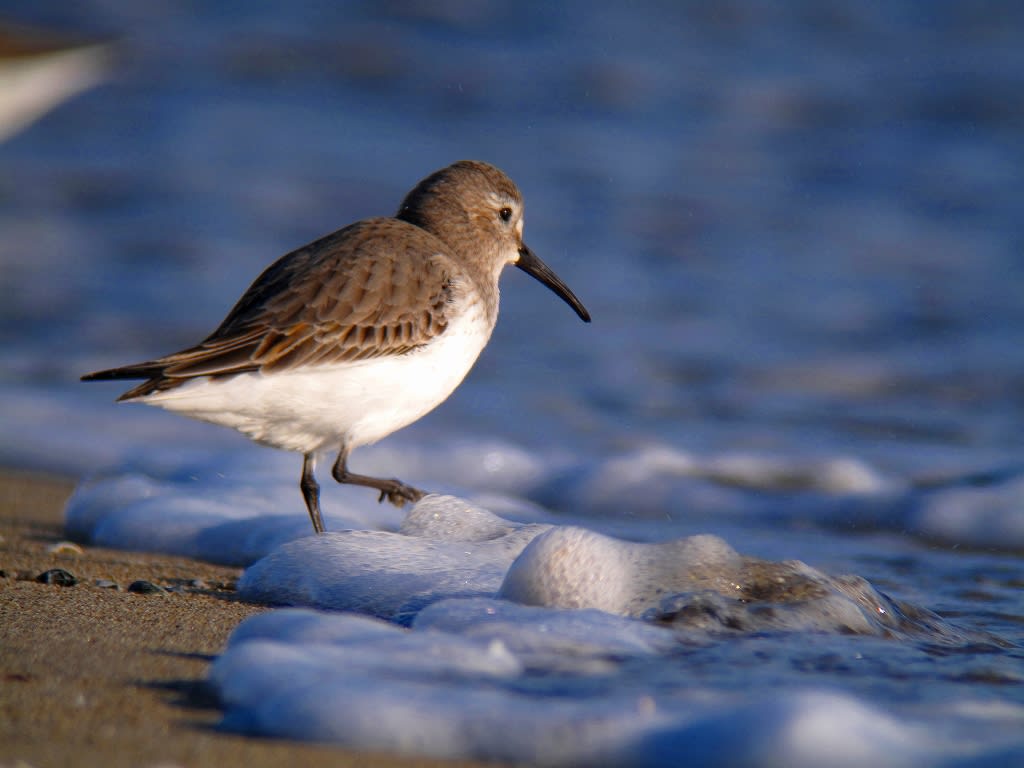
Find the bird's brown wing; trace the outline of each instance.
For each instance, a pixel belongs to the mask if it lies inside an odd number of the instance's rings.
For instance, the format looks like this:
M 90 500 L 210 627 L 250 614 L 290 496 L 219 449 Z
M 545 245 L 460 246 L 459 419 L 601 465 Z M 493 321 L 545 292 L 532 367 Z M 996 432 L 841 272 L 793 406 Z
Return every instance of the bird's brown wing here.
M 258 370 L 269 373 L 289 370 L 299 366 L 331 364 L 406 353 L 425 344 L 446 330 L 451 317 L 453 295 L 460 280 L 444 245 L 423 230 L 396 219 L 370 219 L 340 230 L 282 257 L 257 278 L 213 334 L 196 346 L 152 361 L 88 375 L 86 379 L 149 378 L 119 399 L 130 399 L 174 387 L 194 377 L 216 377 Z

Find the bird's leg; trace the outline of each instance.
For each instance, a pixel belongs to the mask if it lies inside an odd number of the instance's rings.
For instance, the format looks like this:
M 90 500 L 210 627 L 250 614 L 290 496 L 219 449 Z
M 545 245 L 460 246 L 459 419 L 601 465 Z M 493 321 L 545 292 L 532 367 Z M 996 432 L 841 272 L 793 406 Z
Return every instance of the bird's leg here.
M 314 475 L 316 461 L 314 453 L 305 453 L 304 458 L 300 486 L 315 532 L 320 535 L 325 532 L 319 505 L 319 495 L 320 487 Z
M 337 482 L 344 484 L 353 484 L 373 488 L 380 491 L 379 503 L 386 498 L 397 507 L 402 507 L 407 501 L 416 502 L 425 496 L 425 492 L 394 479 L 377 478 L 353 473 L 348 470 L 347 465 L 348 448 L 343 444 L 332 469 L 332 475 Z

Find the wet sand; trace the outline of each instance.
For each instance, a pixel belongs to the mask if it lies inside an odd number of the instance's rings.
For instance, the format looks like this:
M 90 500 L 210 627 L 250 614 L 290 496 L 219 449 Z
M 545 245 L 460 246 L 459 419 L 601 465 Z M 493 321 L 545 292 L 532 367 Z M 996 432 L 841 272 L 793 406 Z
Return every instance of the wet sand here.
M 352 753 L 335 747 L 248 738 L 216 731 L 221 712 L 204 681 L 208 664 L 223 647 L 229 634 L 243 618 L 267 609 L 238 601 L 233 587 L 241 571 L 188 559 L 82 546 L 53 550 L 64 539 L 62 508 L 74 485 L 69 479 L 0 470 L 0 768 L 17 765 L 45 768 L 52 766 L 278 766 L 449 766 L 470 764 Z M 38 575 L 59 567 L 78 579 L 73 587 L 38 582 Z M 151 583 L 170 591 L 143 594 L 127 590 L 137 580 Z

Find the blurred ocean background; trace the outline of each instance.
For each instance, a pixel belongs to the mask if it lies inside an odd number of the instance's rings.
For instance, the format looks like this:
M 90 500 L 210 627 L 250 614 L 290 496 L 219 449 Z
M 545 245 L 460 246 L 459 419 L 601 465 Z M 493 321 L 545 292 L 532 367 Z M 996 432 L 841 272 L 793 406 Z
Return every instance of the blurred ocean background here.
M 918 636 L 871 644 L 872 665 L 836 670 L 863 650 L 848 638 L 808 660 L 800 640 L 772 641 L 761 691 L 802 691 L 777 711 L 820 711 L 824 690 L 847 697 L 836 710 L 871 741 L 876 715 L 923 730 L 973 733 L 976 742 L 956 760 L 996 766 L 1024 754 L 1024 105 L 1024 4 L 985 2 L 585 2 L 210 3 L 0 2 L 0 19 L 109 42 L 108 78 L 0 144 L 0 462 L 94 478 L 76 502 L 78 534 L 122 546 L 165 548 L 246 565 L 309 527 L 297 488 L 300 458 L 253 446 L 240 436 L 149 409 L 114 405 L 119 385 L 81 385 L 81 373 L 169 353 L 207 335 L 262 268 L 287 251 L 362 217 L 391 214 L 416 180 L 459 158 L 483 159 L 507 171 L 525 194 L 527 243 L 579 294 L 595 319 L 586 327 L 551 293 L 513 269 L 505 275 L 499 327 L 474 370 L 451 398 L 423 421 L 353 456 L 351 468 L 491 501 L 493 511 L 524 521 L 567 521 L 645 542 L 710 531 L 746 556 L 801 560 L 826 573 L 855 573 L 886 593 L 994 640 L 949 647 Z M 178 503 L 212 518 L 272 510 L 290 526 L 257 546 L 163 532 L 131 504 L 163 495 L 160 519 L 174 519 Z M 397 528 L 402 515 L 323 478 L 327 525 Z M 736 688 L 736 669 L 758 654 L 755 634 L 740 644 L 724 642 L 701 665 L 700 686 L 715 692 Z M 905 764 L 944 764 L 945 746 L 927 751 L 915 738 L 880 742 Z M 698 740 L 761 721 L 759 711 L 721 709 Z M 102 526 L 106 508 L 119 504 L 136 529 Z M 775 731 L 767 725 L 753 763 L 771 753 Z M 672 658 L 672 680 L 687 673 L 686 659 Z

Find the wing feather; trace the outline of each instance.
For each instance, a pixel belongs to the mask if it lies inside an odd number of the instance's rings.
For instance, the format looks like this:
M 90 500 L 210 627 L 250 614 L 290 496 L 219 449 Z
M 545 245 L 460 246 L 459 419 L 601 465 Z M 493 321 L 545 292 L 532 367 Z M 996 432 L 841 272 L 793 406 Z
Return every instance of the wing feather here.
M 424 230 L 397 219 L 370 219 L 347 227 L 284 256 L 262 273 L 212 334 L 196 346 L 148 362 L 90 374 L 90 378 L 149 378 L 120 398 L 125 400 L 172 388 L 194 377 L 217 377 L 258 370 L 268 373 L 292 370 L 298 366 L 327 365 L 409 353 L 445 332 L 452 317 L 454 293 L 460 290 L 461 273 L 445 245 Z

